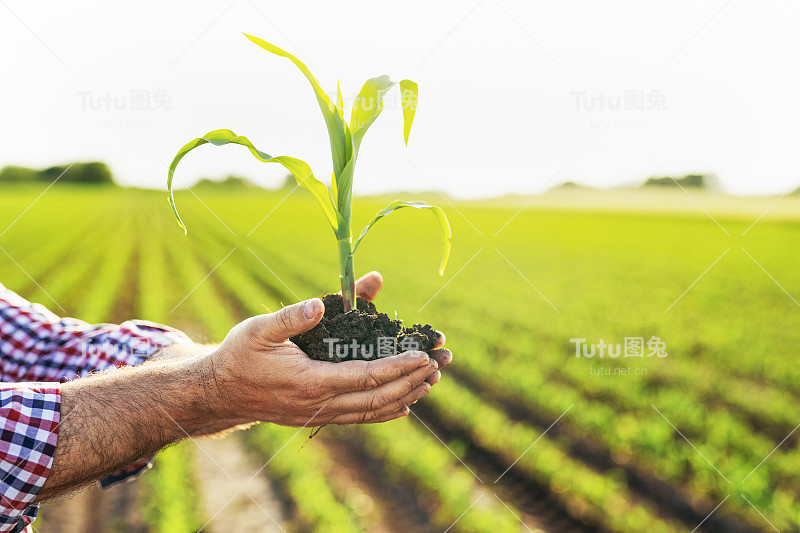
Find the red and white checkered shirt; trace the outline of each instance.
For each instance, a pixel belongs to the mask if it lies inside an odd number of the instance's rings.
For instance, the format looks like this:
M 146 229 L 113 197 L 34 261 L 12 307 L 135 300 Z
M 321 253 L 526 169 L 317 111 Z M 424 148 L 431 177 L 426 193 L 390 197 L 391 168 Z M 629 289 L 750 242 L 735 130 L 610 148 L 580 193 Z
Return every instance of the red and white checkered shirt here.
M 32 503 L 49 475 L 58 441 L 61 399 L 60 384 L 95 371 L 115 367 L 140 364 L 162 347 L 178 342 L 192 342 L 188 337 L 176 329 L 146 321 L 130 320 L 119 325 L 105 324 L 92 325 L 74 318 L 60 318 L 39 304 L 32 304 L 0 284 L 0 382 L 0 445 L 0 533 L 29 531 L 29 525 L 38 512 L 38 505 Z M 150 466 L 150 460 L 143 460 L 100 481 L 104 488 L 129 478 Z

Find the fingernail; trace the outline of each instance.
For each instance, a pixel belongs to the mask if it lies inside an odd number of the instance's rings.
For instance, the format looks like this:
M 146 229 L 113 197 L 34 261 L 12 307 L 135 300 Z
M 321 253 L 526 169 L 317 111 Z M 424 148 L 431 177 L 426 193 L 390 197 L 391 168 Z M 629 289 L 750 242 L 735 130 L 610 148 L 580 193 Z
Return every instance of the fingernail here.
M 319 313 L 322 304 L 321 300 L 316 298 L 305 301 L 303 307 L 303 313 L 305 318 L 310 320 L 315 318 Z

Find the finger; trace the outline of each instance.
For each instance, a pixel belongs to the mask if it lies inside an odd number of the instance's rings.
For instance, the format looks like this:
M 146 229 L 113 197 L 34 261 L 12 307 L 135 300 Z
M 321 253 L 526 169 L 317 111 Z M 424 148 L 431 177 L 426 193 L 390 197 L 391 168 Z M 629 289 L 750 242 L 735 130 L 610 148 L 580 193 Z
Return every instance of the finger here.
M 341 413 L 336 414 L 331 412 L 325 413 L 319 413 L 310 420 L 306 417 L 297 417 L 292 420 L 280 422 L 283 425 L 297 427 L 317 427 L 332 424 L 338 424 L 343 425 L 361 423 L 378 423 L 409 415 L 410 411 L 408 405 L 412 405 L 430 392 L 430 386 L 423 383 L 416 389 L 404 397 L 404 403 L 399 403 L 395 406 L 388 406 L 382 409 L 374 411 L 361 411 Z
M 431 350 L 430 357 L 437 361 L 439 370 L 448 365 L 452 362 L 452 354 L 450 350 L 444 349 Z
M 360 297 L 368 301 L 372 301 L 376 298 L 382 287 L 383 281 L 382 275 L 376 271 L 372 271 L 365 275 L 355 282 L 356 293 Z
M 426 382 L 430 384 L 432 386 L 439 382 L 441 378 L 441 372 L 437 370 L 437 371 L 430 375 L 426 380 Z
M 394 414 L 400 412 L 410 411 L 409 406 L 416 404 L 422 398 L 431 392 L 431 386 L 427 383 L 423 382 L 414 389 L 399 400 L 391 403 L 380 409 L 365 411 L 358 411 L 350 413 L 344 413 L 332 416 L 334 420 L 348 420 L 348 423 L 374 423 L 382 420 L 386 417 Z
M 408 416 L 410 414 L 410 410 L 408 407 L 404 407 L 404 408 L 394 413 L 377 418 L 373 420 L 369 420 L 364 422 L 366 424 L 382 423 Z
M 339 363 L 325 362 L 316 362 L 317 383 L 330 395 L 342 394 L 373 389 L 398 378 L 407 375 L 416 369 L 430 364 L 430 358 L 425 352 L 417 351 L 407 351 L 399 355 L 367 361 L 361 360 L 344 361 Z
M 248 326 L 250 333 L 266 341 L 276 343 L 283 343 L 291 337 L 305 332 L 317 325 L 324 313 L 324 304 L 318 297 L 285 307 L 276 312 L 257 316 L 250 319 Z
M 439 331 L 435 331 L 436 335 L 436 342 L 434 348 L 435 349 L 440 348 L 445 345 L 446 338 L 443 332 Z
M 430 391 L 430 385 L 424 382 L 431 374 L 437 371 L 438 366 L 434 360 L 430 360 L 429 364 L 416 369 L 411 373 L 367 391 L 352 392 L 339 395 L 331 399 L 327 408 L 328 412 L 335 414 L 353 412 L 394 411 L 417 400 L 423 395 Z
M 383 408 L 359 414 L 363 415 L 360 421 L 364 423 L 368 423 L 374 420 L 395 412 L 404 408 L 416 404 L 418 401 L 431 392 L 431 384 L 424 382 L 398 401 L 391 403 Z
M 410 414 L 410 410 L 406 405 L 402 408 L 390 414 L 373 417 L 366 417 L 361 413 L 351 413 L 334 417 L 331 422 L 332 424 L 345 425 L 361 423 L 362 424 L 372 424 L 386 422 L 407 416 Z

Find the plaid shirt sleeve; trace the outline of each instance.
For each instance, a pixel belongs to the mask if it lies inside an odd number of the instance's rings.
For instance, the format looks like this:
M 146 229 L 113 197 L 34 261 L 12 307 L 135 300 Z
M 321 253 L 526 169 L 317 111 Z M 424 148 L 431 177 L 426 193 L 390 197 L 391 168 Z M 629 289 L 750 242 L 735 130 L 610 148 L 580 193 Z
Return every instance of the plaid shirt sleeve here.
M 55 451 L 60 415 L 60 383 L 27 383 L 23 384 L 0 384 L 0 501 L 0 532 L 11 532 L 25 531 L 38 512 L 38 506 L 31 503 L 46 480 L 51 468 Z
M 132 320 L 118 324 L 91 324 L 72 318 L 60 318 L 39 304 L 33 304 L 0 285 L 0 381 L 9 383 L 0 384 L 0 520 L 0 532 L 23 531 L 36 515 L 38 507 L 31 504 L 49 474 L 55 452 L 60 412 L 60 383 L 112 367 L 139 365 L 160 349 L 174 343 L 192 343 L 188 337 L 176 329 L 146 321 Z M 144 459 L 100 481 L 101 487 L 105 488 L 129 478 L 150 466 L 150 459 Z

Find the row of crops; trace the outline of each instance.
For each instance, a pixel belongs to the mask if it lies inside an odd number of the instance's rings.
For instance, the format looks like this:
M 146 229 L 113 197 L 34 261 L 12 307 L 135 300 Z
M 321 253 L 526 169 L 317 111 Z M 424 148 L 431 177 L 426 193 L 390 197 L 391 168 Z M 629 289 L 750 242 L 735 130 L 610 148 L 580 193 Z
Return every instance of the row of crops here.
M 360 250 L 356 271 L 380 269 L 387 283 L 377 306 L 410 322 L 429 321 L 446 332 L 457 361 L 410 419 L 377 426 L 328 428 L 312 442 L 294 429 L 262 426 L 238 435 L 255 464 L 276 484 L 289 517 L 281 526 L 288 531 L 348 531 L 392 529 L 398 506 L 434 531 L 528 531 L 691 531 L 701 522 L 703 531 L 767 531 L 799 528 L 797 434 L 783 441 L 798 424 L 795 357 L 800 343 L 800 309 L 737 247 L 744 246 L 791 294 L 800 294 L 796 251 L 780 243 L 797 238 L 798 222 L 763 220 L 682 300 L 664 312 L 729 244 L 710 220 L 690 217 L 524 211 L 503 228 L 515 210 L 476 206 L 450 213 L 456 237 L 451 271 L 442 280 L 435 275 L 438 252 L 435 235 L 424 239 L 427 217 L 407 212 L 381 223 Z M 3 255 L 3 283 L 34 299 L 90 321 L 119 320 L 134 316 L 177 325 L 199 340 L 217 341 L 241 318 L 334 289 L 337 285 L 335 242 L 313 219 L 319 215 L 310 201 L 297 192 L 288 198 L 260 193 L 179 194 L 190 236 L 184 239 L 159 194 L 143 192 L 78 192 L 53 190 L 0 239 L 0 244 L 27 273 Z M 155 469 L 143 476 L 136 506 L 144 526 L 153 531 L 194 531 L 212 518 L 197 503 L 204 488 L 193 471 L 205 461 L 191 442 L 161 452 Z M 619 342 L 630 335 L 665 339 L 669 354 L 666 358 L 576 358 L 573 338 Z M 364 471 L 366 489 L 341 478 L 339 460 L 344 446 L 352 468 Z M 643 368 L 647 375 L 606 377 L 589 374 L 592 368 Z M 59 239 L 47 238 L 53 226 L 46 213 L 76 213 L 58 226 Z M 18 214 L 31 194 L 1 200 Z M 356 219 L 365 220 L 382 201 L 356 209 Z M 749 219 L 720 220 L 733 233 Z

